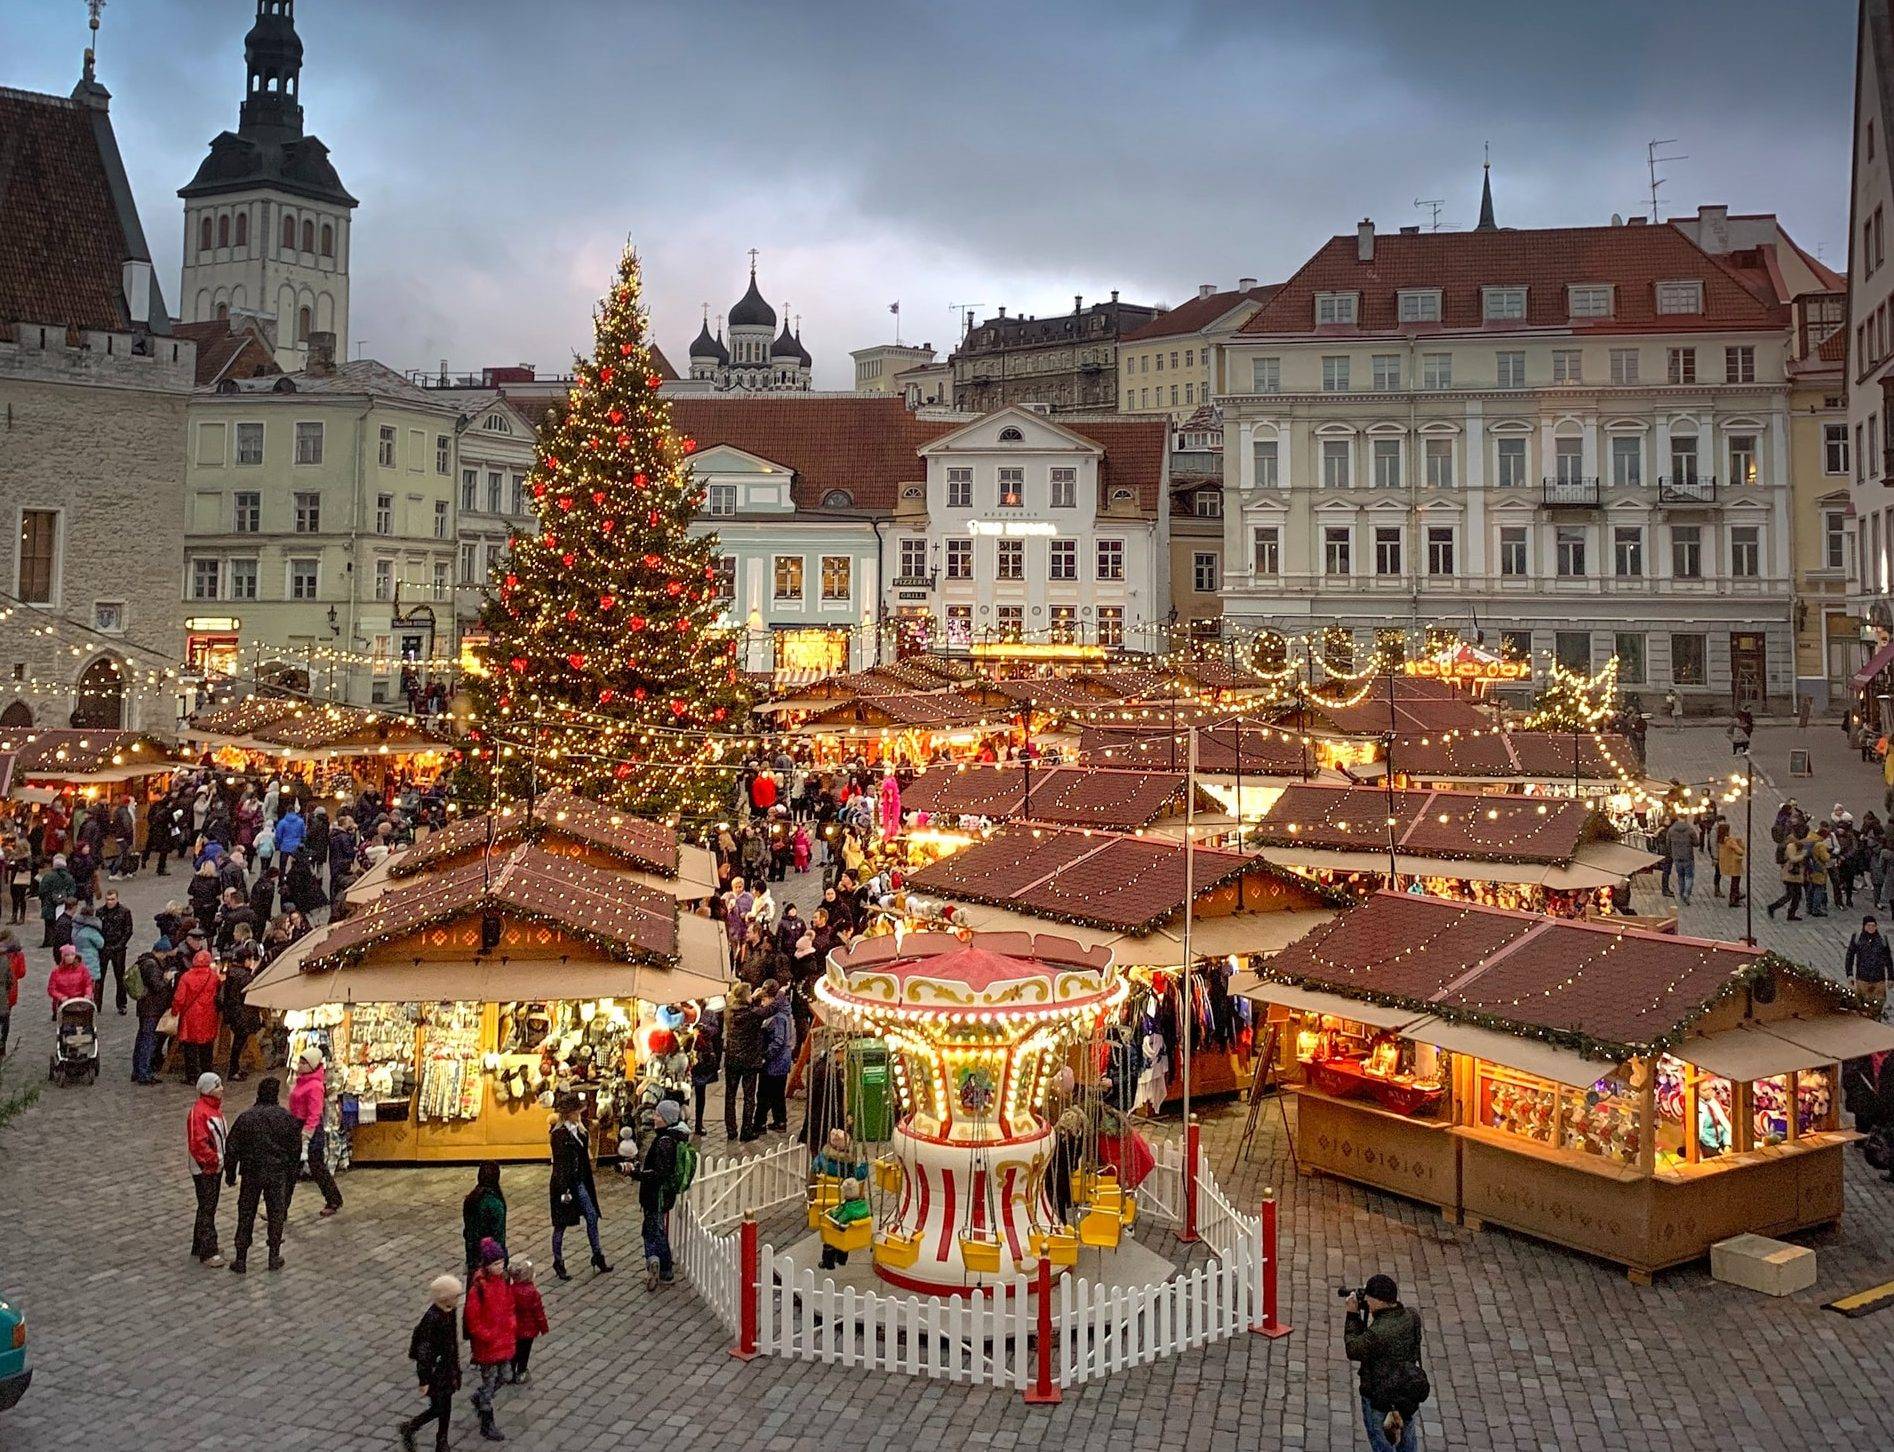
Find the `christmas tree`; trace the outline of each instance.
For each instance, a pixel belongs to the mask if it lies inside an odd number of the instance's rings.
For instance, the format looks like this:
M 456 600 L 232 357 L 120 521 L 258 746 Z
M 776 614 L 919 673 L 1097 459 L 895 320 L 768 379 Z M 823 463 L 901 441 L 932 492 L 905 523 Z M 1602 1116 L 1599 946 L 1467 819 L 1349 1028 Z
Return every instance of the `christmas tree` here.
M 1523 724 L 1527 729 L 1557 731 L 1596 731 L 1601 729 L 1617 710 L 1617 661 L 1614 656 L 1599 673 L 1591 676 L 1568 670 L 1555 661 Z
M 488 583 L 486 674 L 475 686 L 476 750 L 459 776 L 475 802 L 488 781 L 503 800 L 558 784 L 650 817 L 706 813 L 727 793 L 717 737 L 741 725 L 750 705 L 733 635 L 720 631 L 714 538 L 689 532 L 703 495 L 691 480 L 688 459 L 696 444 L 676 434 L 649 348 L 639 260 L 627 246 L 614 284 L 596 312 L 594 355 L 576 360 L 568 399 L 542 422 L 529 488 L 537 527 L 513 537 L 503 576 Z

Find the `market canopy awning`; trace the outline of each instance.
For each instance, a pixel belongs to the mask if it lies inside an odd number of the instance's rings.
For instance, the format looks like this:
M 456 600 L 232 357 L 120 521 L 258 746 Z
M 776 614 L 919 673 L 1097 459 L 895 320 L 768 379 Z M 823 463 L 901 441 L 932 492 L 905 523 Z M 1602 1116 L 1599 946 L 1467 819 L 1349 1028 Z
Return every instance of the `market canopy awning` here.
M 112 729 L 60 729 L 14 728 L 0 731 L 0 776 L 11 795 L 19 796 L 34 783 L 73 785 L 114 783 L 174 770 L 184 763 L 155 738 L 143 732 Z
M 1894 1050 L 1894 1027 L 1860 1014 L 1843 1011 L 1826 1015 L 1746 1022 L 1735 1028 L 1687 1038 L 1671 1050 L 1674 1056 L 1724 1078 L 1745 1082 L 1820 1066 L 1876 1052 Z
M 1337 1017 L 1391 1030 L 1400 1029 L 1421 1016 L 1412 1008 L 1377 1004 L 1315 989 L 1260 978 L 1252 973 L 1239 973 L 1232 977 L 1231 990 L 1240 996 L 1307 1012 Z
M 1426 1016 L 1403 1028 L 1403 1035 L 1453 1052 L 1465 1054 L 1580 1089 L 1587 1089 L 1619 1068 L 1619 1062 L 1589 1058 L 1572 1050 L 1528 1038 Z
M 1834 1062 L 1894 1050 L 1894 1026 L 1860 1014 L 1838 1013 L 1815 1018 L 1799 1017 L 1769 1021 L 1766 1026 L 1770 1033 L 1809 1049 L 1821 1052 Z
M 1850 688 L 1857 691 L 1864 689 L 1894 661 L 1894 639 L 1879 647 L 1864 665 L 1850 677 Z

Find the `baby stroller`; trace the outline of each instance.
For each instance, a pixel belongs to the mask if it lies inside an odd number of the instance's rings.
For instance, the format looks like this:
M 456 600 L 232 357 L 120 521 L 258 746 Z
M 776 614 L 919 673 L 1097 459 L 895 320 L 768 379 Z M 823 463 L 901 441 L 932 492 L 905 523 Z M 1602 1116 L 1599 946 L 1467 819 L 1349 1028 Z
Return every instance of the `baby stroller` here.
M 99 1071 L 99 1049 L 95 1023 L 95 1006 L 90 998 L 74 998 L 60 1001 L 55 1014 L 56 1038 L 49 1065 L 49 1080 L 59 1083 L 96 1082 Z

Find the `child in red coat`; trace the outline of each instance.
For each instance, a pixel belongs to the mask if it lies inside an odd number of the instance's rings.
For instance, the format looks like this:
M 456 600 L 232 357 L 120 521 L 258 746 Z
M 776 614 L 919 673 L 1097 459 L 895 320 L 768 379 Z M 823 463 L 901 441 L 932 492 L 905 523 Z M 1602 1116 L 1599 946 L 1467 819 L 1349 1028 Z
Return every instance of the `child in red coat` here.
M 479 1418 L 480 1435 L 487 1440 L 505 1440 L 496 1425 L 493 1409 L 493 1391 L 507 1379 L 516 1345 L 513 1296 L 505 1271 L 506 1251 L 489 1236 L 479 1246 L 479 1267 L 467 1288 L 463 1314 L 464 1334 L 471 1344 L 471 1359 L 479 1374 L 479 1384 L 472 1399 Z
M 512 1293 L 516 1344 L 511 1366 L 510 1381 L 514 1384 L 528 1384 L 530 1380 L 528 1365 L 534 1340 L 548 1331 L 549 1326 L 541 1295 L 534 1281 L 534 1268 L 530 1261 L 522 1258 L 511 1263 L 508 1274 Z

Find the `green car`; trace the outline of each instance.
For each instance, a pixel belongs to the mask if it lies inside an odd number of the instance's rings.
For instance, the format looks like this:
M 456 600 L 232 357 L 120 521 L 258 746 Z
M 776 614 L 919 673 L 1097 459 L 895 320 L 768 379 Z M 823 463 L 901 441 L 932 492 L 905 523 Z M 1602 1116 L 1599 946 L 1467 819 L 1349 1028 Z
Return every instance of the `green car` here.
M 5 1299 L 0 1298 L 0 1412 L 16 1405 L 31 1383 L 32 1372 L 27 1363 L 27 1328 L 25 1314 Z

